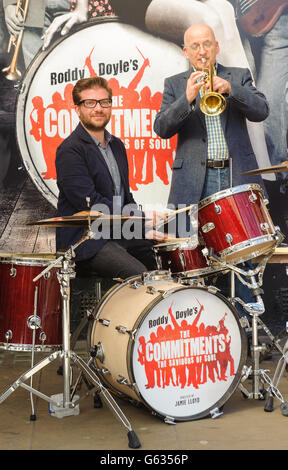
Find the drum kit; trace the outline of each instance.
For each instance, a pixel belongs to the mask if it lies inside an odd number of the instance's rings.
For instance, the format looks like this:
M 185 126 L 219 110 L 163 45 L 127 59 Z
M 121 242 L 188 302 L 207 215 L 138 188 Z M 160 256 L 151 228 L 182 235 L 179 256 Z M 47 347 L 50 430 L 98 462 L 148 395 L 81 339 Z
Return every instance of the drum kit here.
M 90 357 L 87 362 L 71 350 L 70 333 L 70 280 L 75 277 L 75 248 L 88 239 L 93 238 L 93 220 L 114 221 L 115 217 L 121 224 L 130 217 L 108 216 L 88 210 L 72 216 L 29 222 L 29 225 L 43 225 L 53 227 L 84 226 L 86 230 L 81 240 L 57 258 L 50 255 L 13 255 L 3 254 L 0 260 L 1 283 L 0 290 L 0 348 L 6 351 L 28 351 L 32 353 L 31 368 L 19 377 L 0 397 L 0 404 L 20 386 L 48 402 L 50 415 L 60 418 L 78 414 L 80 397 L 75 393 L 84 380 L 90 392 L 104 401 L 128 431 L 129 447 L 140 448 L 140 441 L 113 396 L 125 398 L 135 404 L 142 404 L 168 424 L 211 416 L 215 418 L 222 414 L 222 407 L 238 386 L 245 398 L 264 400 L 268 392 L 265 411 L 272 411 L 274 396 L 280 400 L 282 414 L 288 416 L 288 406 L 277 386 L 287 361 L 285 345 L 283 350 L 260 317 L 265 312 L 261 289 L 265 267 L 283 240 L 280 230 L 273 225 L 262 190 L 257 184 L 250 184 L 227 189 L 200 201 L 198 208 L 199 245 L 195 248 L 190 239 L 170 240 L 153 245 L 158 270 L 124 280 L 116 279 L 114 285 L 98 302 L 87 320 Z M 63 362 L 63 394 L 47 396 L 33 387 L 32 376 L 57 359 Z M 250 291 L 256 302 L 246 303 L 231 292 L 231 298 L 227 298 L 212 284 L 211 279 L 228 273 L 237 277 Z M 263 329 L 282 356 L 273 379 L 259 365 L 264 346 L 259 345 L 258 329 Z M 247 365 L 247 330 L 252 331 L 251 354 L 251 366 Z M 34 352 L 49 352 L 47 357 L 34 364 Z M 76 366 L 80 372 L 73 387 L 72 365 Z M 242 264 L 248 260 L 256 263 L 253 269 L 243 269 Z M 241 318 L 235 306 L 238 302 L 248 315 Z M 252 378 L 252 392 L 248 391 L 244 383 Z M 32 400 L 31 419 L 35 419 Z M 251 327 L 247 318 L 251 317 Z

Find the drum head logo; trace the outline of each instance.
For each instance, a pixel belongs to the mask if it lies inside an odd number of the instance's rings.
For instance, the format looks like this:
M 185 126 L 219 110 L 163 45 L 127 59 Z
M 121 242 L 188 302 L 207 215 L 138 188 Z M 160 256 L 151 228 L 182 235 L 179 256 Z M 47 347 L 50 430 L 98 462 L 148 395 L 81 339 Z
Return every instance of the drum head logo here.
M 180 48 L 172 44 L 143 32 L 134 27 L 109 20 L 90 25 L 64 38 L 50 50 L 37 56 L 25 78 L 24 93 L 20 96 L 17 113 L 17 133 L 22 156 L 31 177 L 47 198 L 56 206 L 58 190 L 56 183 L 55 157 L 57 147 L 73 130 L 79 122 L 72 100 L 72 89 L 78 79 L 96 76 L 101 76 L 107 79 L 113 93 L 112 116 L 107 130 L 123 140 L 128 156 L 131 189 L 139 203 L 155 203 L 156 198 L 162 204 L 167 202 L 171 172 L 176 146 L 176 136 L 170 139 L 161 139 L 152 131 L 155 117 L 160 108 L 165 77 L 187 69 L 187 63 Z
M 146 317 L 137 336 L 137 344 L 134 350 L 133 362 L 135 375 L 143 397 L 157 409 L 163 413 L 166 405 L 165 414 L 173 416 L 183 416 L 200 412 L 217 402 L 226 392 L 234 380 L 239 366 L 241 343 L 239 328 L 236 322 L 234 314 L 226 303 L 219 298 L 206 292 L 199 291 L 192 302 L 187 303 L 187 292 L 183 291 L 175 295 L 170 304 L 165 300 L 165 311 L 161 304 Z

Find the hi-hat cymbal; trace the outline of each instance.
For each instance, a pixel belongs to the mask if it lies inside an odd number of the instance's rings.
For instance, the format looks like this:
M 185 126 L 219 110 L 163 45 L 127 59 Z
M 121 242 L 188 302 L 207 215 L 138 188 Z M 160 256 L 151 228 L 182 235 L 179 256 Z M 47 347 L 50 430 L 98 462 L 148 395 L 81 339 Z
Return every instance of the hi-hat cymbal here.
M 123 223 L 127 220 L 143 220 L 143 217 L 133 216 L 109 215 L 104 214 L 100 212 L 94 211 L 82 211 L 70 216 L 66 216 L 40 220 L 36 221 L 29 222 L 25 225 L 38 225 L 52 227 L 57 227 L 80 226 L 88 226 L 89 222 L 93 222 L 96 220 L 103 222 L 119 221 Z
M 272 173 L 288 171 L 288 161 L 286 161 L 282 163 L 281 164 L 272 166 L 265 168 L 260 169 L 256 169 L 241 173 L 244 175 L 255 175 L 268 173 Z

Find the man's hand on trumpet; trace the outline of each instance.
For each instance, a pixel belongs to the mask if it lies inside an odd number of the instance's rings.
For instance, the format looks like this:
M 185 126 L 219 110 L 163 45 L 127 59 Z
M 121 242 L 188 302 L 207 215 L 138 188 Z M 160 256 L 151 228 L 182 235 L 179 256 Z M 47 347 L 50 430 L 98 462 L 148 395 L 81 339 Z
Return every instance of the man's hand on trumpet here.
M 5 9 L 5 20 L 8 31 L 11 36 L 18 35 L 24 27 L 23 17 L 20 11 L 18 9 L 18 13 L 16 16 L 16 9 L 15 5 L 8 5 Z

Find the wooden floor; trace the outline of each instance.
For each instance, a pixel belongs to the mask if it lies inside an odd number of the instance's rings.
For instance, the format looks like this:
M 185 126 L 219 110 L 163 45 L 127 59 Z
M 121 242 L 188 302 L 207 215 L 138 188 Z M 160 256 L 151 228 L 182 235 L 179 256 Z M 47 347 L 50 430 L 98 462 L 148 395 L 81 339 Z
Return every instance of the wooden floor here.
M 56 210 L 42 195 L 31 180 L 29 176 L 22 171 L 13 180 L 13 184 L 11 183 L 0 190 L 0 254 L 11 253 L 17 254 L 24 253 L 55 253 L 55 228 L 53 228 L 25 225 L 29 222 L 46 218 L 54 217 L 56 214 Z

